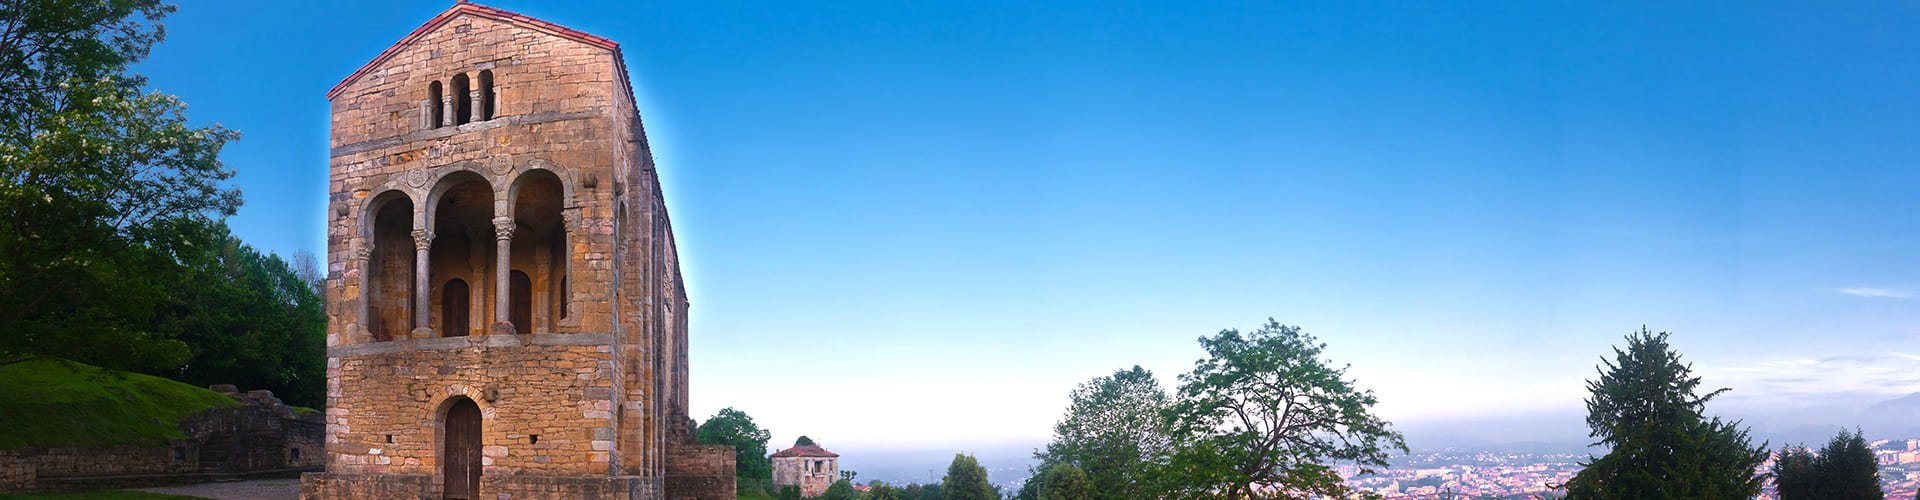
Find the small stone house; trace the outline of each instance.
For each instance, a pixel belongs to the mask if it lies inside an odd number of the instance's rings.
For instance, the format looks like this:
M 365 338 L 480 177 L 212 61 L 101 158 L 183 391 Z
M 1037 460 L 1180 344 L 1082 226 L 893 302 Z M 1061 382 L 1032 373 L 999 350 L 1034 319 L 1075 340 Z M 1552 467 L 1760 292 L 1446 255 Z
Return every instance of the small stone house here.
M 791 485 L 800 487 L 803 497 L 820 496 L 833 483 L 839 479 L 838 454 L 832 452 L 818 446 L 805 435 L 798 439 L 793 447 L 777 452 L 771 456 L 773 480 L 776 489 Z

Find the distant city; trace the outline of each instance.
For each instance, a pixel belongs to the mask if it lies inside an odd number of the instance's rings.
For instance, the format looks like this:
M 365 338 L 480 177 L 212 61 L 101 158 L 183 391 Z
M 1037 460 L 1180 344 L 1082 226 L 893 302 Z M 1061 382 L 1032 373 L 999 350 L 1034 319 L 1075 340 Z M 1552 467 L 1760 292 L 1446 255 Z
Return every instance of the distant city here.
M 1357 475 L 1357 467 L 1343 464 L 1339 470 L 1353 487 L 1392 499 L 1467 497 L 1521 498 L 1554 497 L 1561 491 L 1555 487 L 1569 481 L 1581 468 L 1580 463 L 1589 456 L 1584 453 L 1506 453 L 1463 451 L 1416 452 L 1394 462 L 1394 467 L 1380 474 Z M 1877 459 L 1882 487 L 1888 498 L 1914 498 L 1920 487 L 1920 438 L 1898 440 L 1882 439 L 1871 441 Z M 1769 472 L 1775 460 L 1771 456 L 1760 468 L 1761 473 Z M 1770 484 L 1759 498 L 1777 499 Z
M 1436 451 L 1419 451 L 1393 460 L 1392 468 L 1378 474 L 1358 475 L 1356 466 L 1342 465 L 1336 469 L 1356 489 L 1376 493 L 1388 499 L 1455 498 L 1559 498 L 1561 491 L 1554 487 L 1567 481 L 1581 469 L 1580 462 L 1588 458 L 1588 452 L 1554 452 L 1486 451 L 1466 449 L 1448 449 Z M 1877 439 L 1870 442 L 1878 462 L 1881 484 L 1888 498 L 1910 499 L 1920 492 L 1920 437 L 1901 439 Z M 896 484 L 937 482 L 945 471 L 939 460 L 952 458 L 951 452 L 941 453 L 886 454 L 864 457 L 873 470 L 858 477 L 863 482 L 876 479 Z M 1031 458 L 1014 449 L 993 449 L 982 455 L 993 484 L 1008 492 L 1017 491 L 1027 479 Z M 1769 472 L 1774 464 L 1772 456 L 1758 468 L 1761 473 Z M 1776 499 L 1770 483 L 1758 498 Z M 879 466 L 876 462 L 904 465 L 917 468 Z M 1782 445 L 1770 443 L 1776 453 Z

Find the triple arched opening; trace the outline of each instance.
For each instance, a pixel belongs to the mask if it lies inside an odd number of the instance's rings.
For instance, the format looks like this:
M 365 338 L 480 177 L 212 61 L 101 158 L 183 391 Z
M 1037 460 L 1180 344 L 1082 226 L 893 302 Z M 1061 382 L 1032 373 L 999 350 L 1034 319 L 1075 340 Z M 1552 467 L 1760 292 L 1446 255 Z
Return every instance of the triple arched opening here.
M 465 73 L 457 73 L 443 85 L 441 81 L 435 80 L 428 83 L 428 97 L 422 107 L 426 128 L 438 128 L 490 120 L 496 116 L 497 98 L 492 69 L 482 70 L 472 77 Z
M 404 337 L 420 325 L 429 328 L 435 336 L 448 337 L 487 334 L 494 323 L 507 322 L 520 334 L 555 332 L 572 315 L 568 271 L 571 259 L 564 213 L 570 193 L 558 173 L 545 168 L 531 168 L 518 175 L 502 194 L 479 170 L 461 169 L 446 173 L 433 185 L 419 208 L 404 191 L 390 190 L 377 195 L 365 214 L 362 235 L 371 244 L 363 286 L 365 325 L 371 341 L 386 341 Z M 427 293 L 425 302 L 415 295 L 421 288 Z M 424 252 L 419 252 L 420 239 L 428 240 Z M 424 269 L 424 284 L 417 272 Z

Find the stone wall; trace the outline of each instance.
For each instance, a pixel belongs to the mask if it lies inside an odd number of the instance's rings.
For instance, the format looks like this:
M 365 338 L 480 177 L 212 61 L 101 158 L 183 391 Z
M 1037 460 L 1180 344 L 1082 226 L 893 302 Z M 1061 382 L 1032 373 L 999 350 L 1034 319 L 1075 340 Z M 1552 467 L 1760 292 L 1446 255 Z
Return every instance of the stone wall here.
M 0 492 L 11 491 L 33 491 L 37 489 L 37 468 L 31 457 L 23 456 L 10 450 L 0 450 Z
M 667 472 L 665 485 L 667 498 L 702 500 L 731 500 L 736 498 L 737 485 L 736 478 L 735 450 L 732 446 L 689 443 L 669 445 L 667 452 Z
M 414 31 L 330 91 L 327 314 L 328 388 L 326 475 L 313 476 L 315 491 L 351 496 L 367 488 L 399 488 L 360 475 L 424 476 L 439 489 L 445 408 L 465 398 L 481 409 L 481 494 L 565 495 L 588 491 L 659 496 L 674 464 L 667 443 L 684 437 L 687 402 L 687 301 L 666 208 L 617 43 L 500 9 L 460 2 Z M 463 102 L 494 101 L 495 112 L 466 123 L 448 119 Z M 492 78 L 492 91 L 455 92 L 461 81 Z M 714 466 L 703 452 L 688 451 L 694 470 Z M 464 328 L 458 299 L 463 284 L 468 291 Z M 525 283 L 531 298 L 522 303 L 513 283 Z M 520 303 L 532 304 L 525 322 L 516 311 Z
M 613 435 L 609 336 L 585 334 L 549 334 L 429 339 L 409 342 L 411 349 L 383 352 L 379 343 L 336 350 L 329 397 L 335 404 L 327 409 L 329 472 L 340 474 L 367 473 L 438 474 L 445 412 L 459 397 L 474 401 L 481 410 L 482 476 L 522 474 L 608 475 Z
M 210 410 L 182 419 L 178 428 L 187 436 L 163 446 L 57 447 L 24 447 L 0 451 L 0 493 L 80 488 L 92 484 L 111 484 L 119 487 L 201 480 L 213 474 L 233 474 L 318 467 L 322 462 L 323 425 L 317 412 L 297 416 L 268 391 L 234 392 L 231 385 L 213 387 L 244 404 L 237 406 Z
M 301 486 L 301 498 L 348 499 L 412 499 L 427 500 L 441 497 L 439 487 L 431 476 L 392 474 L 351 474 L 317 473 L 303 475 Z
M 834 482 L 838 480 L 838 469 L 837 458 L 827 457 L 773 457 L 772 462 L 772 479 L 776 488 L 789 485 L 801 487 L 802 495 L 810 497 L 820 495 Z M 820 473 L 812 472 L 818 462 Z
M 497 475 L 482 477 L 479 498 L 546 499 L 622 499 L 637 500 L 694 498 L 671 495 L 663 496 L 659 479 L 630 476 L 607 476 L 591 477 L 569 476 Z M 393 499 L 435 499 L 441 496 L 442 486 L 434 476 L 414 474 L 347 474 L 321 473 L 304 475 L 301 487 L 301 498 L 388 500 Z

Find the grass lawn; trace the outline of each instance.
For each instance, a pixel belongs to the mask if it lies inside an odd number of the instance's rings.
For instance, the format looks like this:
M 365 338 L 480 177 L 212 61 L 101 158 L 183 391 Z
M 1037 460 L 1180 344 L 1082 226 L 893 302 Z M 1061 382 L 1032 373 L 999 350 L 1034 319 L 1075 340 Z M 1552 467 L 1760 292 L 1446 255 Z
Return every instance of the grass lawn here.
M 195 500 L 201 497 L 162 494 L 134 491 L 102 491 L 94 492 L 48 494 L 26 495 L 10 495 L 0 494 L 0 500 L 27 499 L 44 499 L 133 500 Z
M 0 447 L 78 445 L 82 446 L 141 445 L 163 445 L 170 439 L 184 438 L 176 426 L 181 419 L 208 409 L 239 405 L 232 398 L 209 390 L 154 376 L 109 370 L 59 359 L 41 358 L 0 366 Z M 180 498 L 160 496 L 105 497 L 110 498 Z M 89 496 L 66 497 L 34 497 L 39 498 L 96 498 Z M 87 495 L 118 494 L 122 492 L 104 492 Z M 151 495 L 131 491 L 128 495 Z

